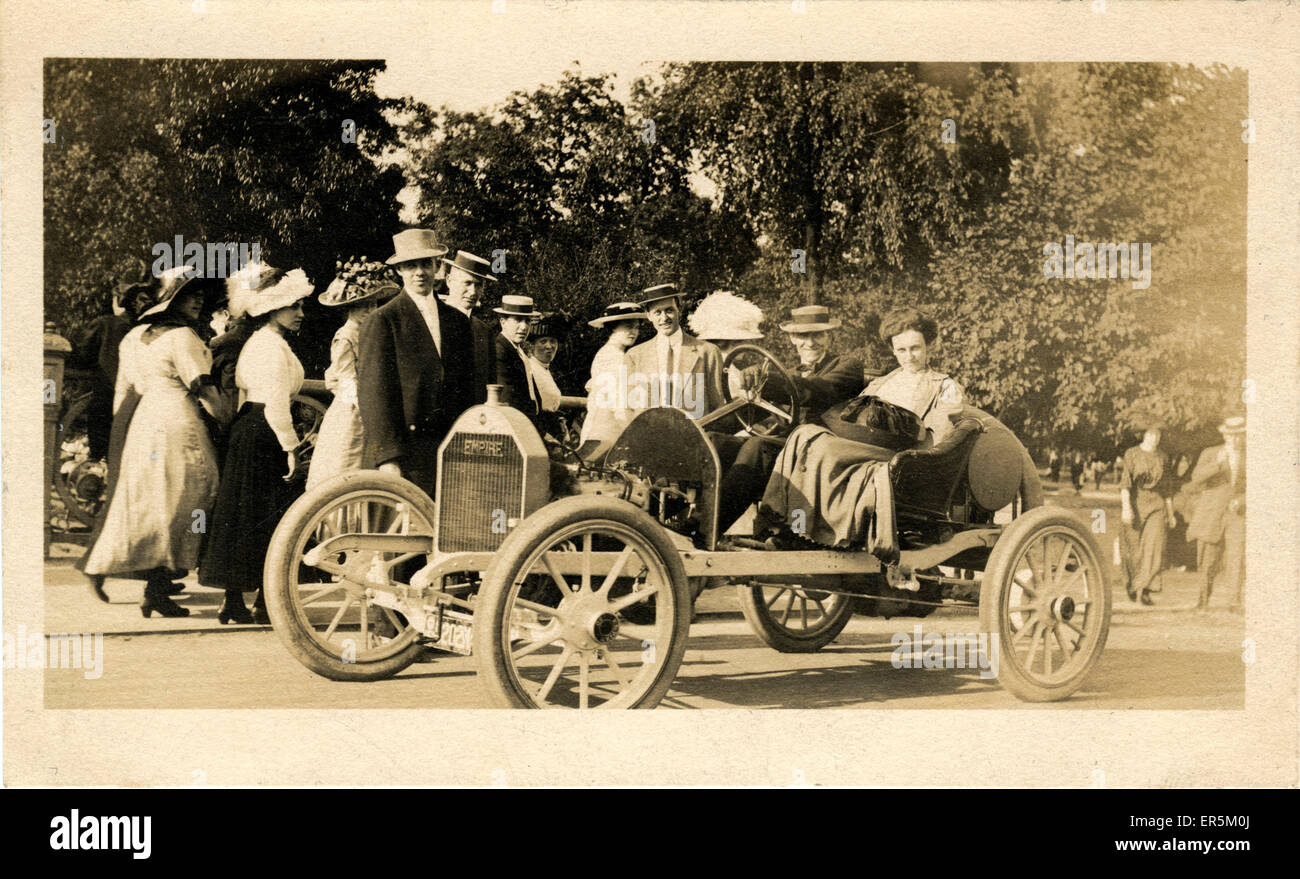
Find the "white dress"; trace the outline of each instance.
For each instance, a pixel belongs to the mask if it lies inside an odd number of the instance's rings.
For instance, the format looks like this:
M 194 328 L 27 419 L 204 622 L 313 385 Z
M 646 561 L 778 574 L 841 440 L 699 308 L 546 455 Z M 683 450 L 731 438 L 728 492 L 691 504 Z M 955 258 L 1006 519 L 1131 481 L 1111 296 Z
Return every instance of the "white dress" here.
M 193 383 L 211 370 L 211 352 L 198 336 L 188 327 L 174 327 L 146 335 L 147 325 L 133 328 L 121 342 L 114 409 L 132 387 L 141 397 L 124 441 L 119 476 L 101 533 L 85 562 L 84 573 L 108 575 L 142 572 L 159 566 L 182 572 L 196 567 L 201 542 L 218 487 L 219 476 L 214 447 L 198 410 L 199 402 L 188 392 Z
M 360 322 L 350 317 L 336 333 L 331 343 L 331 364 L 325 374 L 326 387 L 333 392 L 333 399 L 321 423 L 315 447 L 312 453 L 306 484 L 308 490 L 330 478 L 341 473 L 361 469 L 363 442 L 363 428 L 357 401 L 357 383 L 356 368 Z

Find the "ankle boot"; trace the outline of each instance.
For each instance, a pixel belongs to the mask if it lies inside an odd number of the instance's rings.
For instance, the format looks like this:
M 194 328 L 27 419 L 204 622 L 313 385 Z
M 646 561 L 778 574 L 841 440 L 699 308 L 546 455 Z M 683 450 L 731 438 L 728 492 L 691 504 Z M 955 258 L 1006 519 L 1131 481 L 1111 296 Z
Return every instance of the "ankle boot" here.
M 218 613 L 218 620 L 220 624 L 224 625 L 230 622 L 241 624 L 250 624 L 254 622 L 253 614 L 247 609 L 243 602 L 242 592 L 237 589 L 228 589 Z
M 263 590 L 259 588 L 256 595 L 252 612 L 252 619 L 255 624 L 262 625 L 270 625 L 270 619 L 266 610 Z
M 189 609 L 176 604 L 169 596 L 168 592 L 171 584 L 169 578 L 165 576 L 151 575 L 147 581 L 143 600 L 141 606 L 142 615 L 149 619 L 154 611 L 163 617 L 187 617 L 190 613 Z

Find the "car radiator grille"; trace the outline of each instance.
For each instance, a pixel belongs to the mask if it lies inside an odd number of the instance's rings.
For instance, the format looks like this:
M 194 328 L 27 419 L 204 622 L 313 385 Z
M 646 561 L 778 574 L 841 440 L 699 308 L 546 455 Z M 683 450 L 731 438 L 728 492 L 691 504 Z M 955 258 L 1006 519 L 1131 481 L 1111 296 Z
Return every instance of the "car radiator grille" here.
M 495 433 L 461 433 L 454 435 L 444 450 L 440 468 L 438 546 L 439 552 L 491 552 L 498 548 L 521 514 L 524 476 L 524 459 L 512 436 Z

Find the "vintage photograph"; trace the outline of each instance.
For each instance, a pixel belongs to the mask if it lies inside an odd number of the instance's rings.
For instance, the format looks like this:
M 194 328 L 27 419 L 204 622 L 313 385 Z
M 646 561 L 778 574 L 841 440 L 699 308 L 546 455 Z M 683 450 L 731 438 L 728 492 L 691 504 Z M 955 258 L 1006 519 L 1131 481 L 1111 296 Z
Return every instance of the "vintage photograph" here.
M 12 0 L 0 7 L 0 192 L 4 784 L 24 786 L 774 786 L 1174 788 L 1297 784 L 1300 310 L 1295 306 L 1295 12 L 1263 3 L 963 2 L 466 0 L 355 3 L 130 0 L 103 10 Z
M 765 708 L 992 707 L 1069 700 L 1074 707 L 1242 709 L 1246 410 L 1245 334 L 1248 71 L 1226 65 L 1161 63 L 649 62 L 610 72 L 581 64 L 474 106 L 439 103 L 438 92 L 405 88 L 383 59 L 319 61 L 49 57 L 44 64 L 44 342 L 58 414 L 48 453 L 46 616 L 128 638 L 105 677 L 46 672 L 46 707 L 374 707 Z M 1174 634 L 1181 650 L 1133 662 Z M 141 672 L 166 666 L 165 685 Z

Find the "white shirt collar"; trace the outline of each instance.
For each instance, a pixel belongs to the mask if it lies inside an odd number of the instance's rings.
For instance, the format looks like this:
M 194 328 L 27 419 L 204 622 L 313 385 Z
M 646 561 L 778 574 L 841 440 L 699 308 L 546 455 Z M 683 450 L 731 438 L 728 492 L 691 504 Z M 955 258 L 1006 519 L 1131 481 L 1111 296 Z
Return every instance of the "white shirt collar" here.
M 668 345 L 675 347 L 680 347 L 683 337 L 683 332 L 680 324 L 673 334 L 669 335 L 665 335 L 661 333 L 656 337 L 661 347 Z

